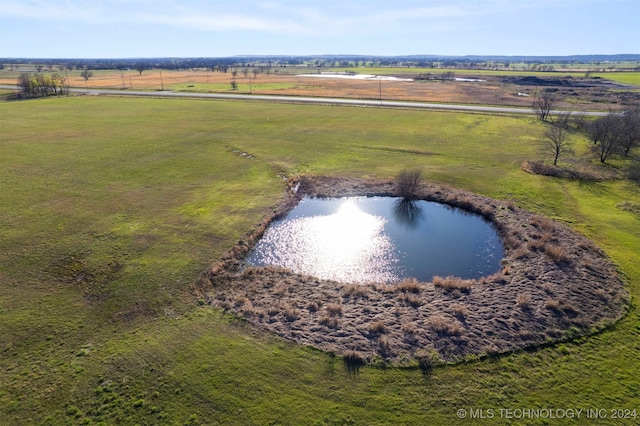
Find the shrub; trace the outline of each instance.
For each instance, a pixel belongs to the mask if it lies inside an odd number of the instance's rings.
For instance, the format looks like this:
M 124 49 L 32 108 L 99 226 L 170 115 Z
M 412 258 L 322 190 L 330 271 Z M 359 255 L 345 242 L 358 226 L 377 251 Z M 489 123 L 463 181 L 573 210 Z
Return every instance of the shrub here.
M 247 306 L 251 306 L 251 302 L 247 297 L 241 296 L 237 296 L 234 302 L 234 306 L 238 307 L 246 305 Z
M 468 313 L 466 307 L 462 305 L 458 304 L 457 304 L 453 306 L 454 311 L 454 315 L 459 318 L 463 318 L 466 317 L 467 313 Z
M 529 294 L 525 293 L 520 293 L 522 294 L 519 294 L 516 300 L 516 305 L 524 309 L 526 309 L 530 308 L 531 297 Z
M 319 311 L 321 306 L 320 302 L 316 301 L 312 301 L 311 303 L 310 301 L 307 307 L 310 312 L 315 312 Z
M 396 178 L 396 183 L 397 189 L 399 196 L 405 199 L 412 200 L 417 198 L 422 179 L 422 172 L 418 169 L 414 169 L 412 170 L 404 170 L 399 173 Z
M 556 177 L 563 177 L 564 174 L 561 168 L 544 164 L 540 162 L 532 161 L 524 161 L 521 165 L 522 170 L 532 174 L 547 176 Z
M 555 299 L 547 299 L 545 302 L 545 308 L 549 309 L 557 313 L 562 313 L 561 305 L 559 301 Z
M 471 291 L 472 280 L 464 280 L 457 277 L 449 276 L 445 278 L 438 276 L 434 276 L 432 280 L 434 286 L 444 289 L 446 291 L 459 290 L 467 293 Z
M 545 254 L 552 260 L 557 263 L 561 263 L 568 260 L 568 255 L 565 249 L 559 246 L 552 244 L 545 244 Z
M 562 311 L 567 314 L 573 316 L 579 315 L 581 313 L 580 309 L 570 304 L 562 304 Z
M 530 252 L 529 247 L 525 246 L 521 246 L 521 247 L 515 250 L 512 255 L 516 259 L 522 259 L 527 258 L 530 254 Z
M 352 284 L 345 287 L 343 293 L 344 297 L 352 297 L 356 298 L 359 297 L 364 298 L 367 296 L 368 290 L 366 286 L 356 284 Z
M 343 359 L 349 370 L 354 370 L 361 366 L 365 364 L 366 358 L 360 353 L 356 351 L 352 350 L 348 350 L 343 354 Z
M 410 336 L 414 336 L 415 335 L 417 331 L 417 327 L 415 323 L 411 322 L 409 323 L 404 323 L 401 327 L 402 332 L 406 335 Z
M 423 370 L 429 371 L 435 367 L 443 364 L 442 360 L 438 353 L 434 350 L 430 351 L 423 350 L 419 350 L 416 354 L 416 359 L 418 360 L 420 368 Z
M 338 319 L 334 316 L 329 315 L 327 314 L 323 314 L 319 319 L 319 323 L 326 326 L 330 328 L 337 328 L 338 326 Z
M 419 307 L 423 304 L 419 297 L 409 293 L 405 293 L 399 297 L 401 301 L 403 301 L 409 305 L 415 308 Z
M 379 337 L 378 341 L 378 345 L 380 350 L 383 354 L 388 353 L 391 347 L 389 336 L 383 335 Z
M 532 220 L 531 224 L 535 227 L 541 230 L 549 232 L 553 232 L 555 230 L 555 226 L 553 222 L 549 219 L 541 217 L 537 217 Z
M 449 335 L 460 335 L 463 330 L 462 326 L 456 321 L 452 319 L 449 319 L 443 316 L 434 316 L 430 318 L 429 323 L 432 329 L 438 333 Z
M 267 314 L 270 316 L 274 316 L 280 313 L 281 311 L 280 307 L 272 305 L 267 308 Z
M 265 313 L 262 309 L 254 307 L 251 307 L 251 308 L 243 310 L 242 314 L 247 318 L 253 318 L 251 317 L 259 318 L 263 318 L 265 314 Z
M 330 303 L 326 305 L 326 310 L 329 315 L 334 316 L 340 315 L 342 312 L 342 305 L 333 303 Z
M 597 297 L 606 302 L 607 300 L 608 302 L 608 297 L 606 291 L 603 289 L 597 289 L 595 293 Z
M 284 310 L 284 315 L 287 321 L 293 321 L 297 320 L 300 316 L 298 311 L 294 308 L 288 308 Z
M 370 334 L 380 334 L 385 333 L 386 329 L 385 324 L 381 321 L 375 321 L 377 322 L 370 323 L 367 328 Z
M 415 293 L 419 293 L 422 289 L 422 285 L 414 278 L 408 278 L 395 285 L 395 290 L 398 291 L 408 292 Z
M 521 247 L 521 243 L 518 238 L 513 236 L 514 235 L 506 235 L 502 238 L 503 246 L 506 250 L 514 250 L 520 247 Z

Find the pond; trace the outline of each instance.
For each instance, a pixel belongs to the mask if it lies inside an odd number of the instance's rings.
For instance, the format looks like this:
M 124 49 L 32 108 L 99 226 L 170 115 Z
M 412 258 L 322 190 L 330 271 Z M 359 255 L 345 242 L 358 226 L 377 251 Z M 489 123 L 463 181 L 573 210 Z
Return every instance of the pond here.
M 503 254 L 503 245 L 493 225 L 480 216 L 441 203 L 422 201 L 408 201 L 394 197 L 348 197 L 328 199 L 305 198 L 283 218 L 272 222 L 261 239 L 245 259 L 249 265 L 283 267 L 298 273 L 341 282 L 359 283 L 376 282 L 392 283 L 410 277 L 429 282 L 434 275 L 455 276 L 466 279 L 482 277 L 498 272 Z

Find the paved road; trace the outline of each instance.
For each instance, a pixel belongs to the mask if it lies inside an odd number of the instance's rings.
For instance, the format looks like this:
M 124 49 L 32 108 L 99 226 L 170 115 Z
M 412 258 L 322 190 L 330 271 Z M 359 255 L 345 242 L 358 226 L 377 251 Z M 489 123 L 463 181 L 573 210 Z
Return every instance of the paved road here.
M 397 101 L 356 99 L 308 97 L 269 95 L 201 93 L 189 92 L 153 91 L 114 90 L 106 89 L 85 89 L 73 88 L 69 90 L 74 93 L 81 93 L 89 95 L 138 96 L 177 98 L 215 99 L 230 100 L 254 100 L 270 102 L 315 104 L 377 107 L 394 108 L 421 109 L 448 110 L 487 113 L 516 114 L 536 114 L 533 109 L 525 108 L 467 105 L 426 103 L 422 102 L 405 102 Z M 591 112 L 571 111 L 572 114 L 581 114 L 587 116 L 605 116 L 609 113 L 601 112 Z M 17 86 L 0 85 L 0 89 L 17 89 Z M 555 110 L 550 113 L 568 112 Z

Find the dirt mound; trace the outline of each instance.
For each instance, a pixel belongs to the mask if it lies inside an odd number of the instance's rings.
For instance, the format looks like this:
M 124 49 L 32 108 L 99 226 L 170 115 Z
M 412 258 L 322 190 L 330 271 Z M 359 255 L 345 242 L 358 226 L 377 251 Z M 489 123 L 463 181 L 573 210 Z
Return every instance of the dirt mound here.
M 242 259 L 262 234 L 271 220 L 284 214 L 305 195 L 326 197 L 349 196 L 396 195 L 395 184 L 388 182 L 314 177 L 290 182 L 292 188 L 299 188 L 283 199 L 281 207 L 228 253 L 203 279 L 199 287 L 208 303 L 245 317 L 252 322 L 298 343 L 362 360 L 380 359 L 400 364 L 415 365 L 417 359 L 456 361 L 469 355 L 484 356 L 575 337 L 590 333 L 618 319 L 628 307 L 629 296 L 615 267 L 602 251 L 587 239 L 561 224 L 520 209 L 509 203 L 437 185 L 425 185 L 419 195 L 421 199 L 449 204 L 482 215 L 494 223 L 504 242 L 505 254 L 502 272 L 476 280 L 463 280 L 452 277 L 435 277 L 432 282 L 420 282 L 410 279 L 394 284 L 343 284 L 300 275 L 278 268 L 245 268 Z
M 554 77 L 542 78 L 534 76 L 514 77 L 511 76 L 502 78 L 502 82 L 512 84 L 524 86 L 549 87 L 578 88 L 618 88 L 629 87 L 622 84 L 609 80 L 597 78 L 574 78 L 570 76 L 560 77 Z

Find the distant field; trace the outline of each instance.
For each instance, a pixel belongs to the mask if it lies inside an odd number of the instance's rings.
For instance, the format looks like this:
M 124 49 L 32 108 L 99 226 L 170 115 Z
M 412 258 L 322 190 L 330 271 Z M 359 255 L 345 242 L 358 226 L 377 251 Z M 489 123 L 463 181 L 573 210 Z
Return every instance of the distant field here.
M 353 80 L 329 78 L 299 77 L 300 74 L 317 73 L 318 69 L 306 67 L 277 68 L 255 76 L 251 71 L 246 77 L 240 69 L 234 78 L 232 72 L 213 72 L 200 69 L 177 71 L 150 69 L 141 74 L 135 70 L 115 71 L 111 70 L 95 71 L 86 82 L 80 75 L 80 71 L 65 72 L 71 87 L 144 90 L 155 91 L 162 90 L 227 93 L 242 93 L 370 99 L 403 100 L 430 102 L 530 107 L 532 94 L 540 88 L 530 85 L 521 85 L 500 81 L 499 76 L 535 76 L 541 78 L 561 77 L 584 78 L 584 72 L 536 72 L 477 70 L 453 70 L 456 76 L 483 79 L 488 81 L 480 82 L 440 81 L 437 77 L 450 70 L 420 68 L 348 68 L 320 69 L 320 71 L 351 71 L 363 74 L 414 76 L 418 74 L 430 74 L 437 79 L 411 82 Z M 555 105 L 558 109 L 607 111 L 626 109 L 629 100 L 622 104 L 614 89 L 602 88 L 595 91 L 588 89 L 567 90 L 558 93 Z M 607 72 L 593 75 L 637 86 L 625 89 L 637 97 L 640 90 L 640 73 Z M 19 72 L 0 69 L 0 84 L 16 84 Z M 235 90 L 230 86 L 233 80 L 237 85 Z
M 0 206 L 0 325 L 0 423 L 7 424 L 418 424 L 457 424 L 457 409 L 486 408 L 639 408 L 640 318 L 637 301 L 640 296 L 640 192 L 622 181 L 583 184 L 527 174 L 520 169 L 521 161 L 539 156 L 536 142 L 545 129 L 531 118 L 342 107 L 285 105 L 244 102 L 110 98 L 77 96 L 0 104 Z M 279 174 L 295 175 L 300 173 L 389 178 L 405 168 L 422 167 L 427 179 L 499 198 L 567 223 L 594 240 L 618 264 L 629 283 L 635 304 L 631 313 L 608 331 L 580 341 L 429 371 L 370 366 L 351 371 L 335 356 L 288 343 L 207 306 L 188 291 L 195 279 L 270 211 L 285 187 Z M 578 151 L 587 150 L 588 142 L 577 137 Z M 485 420 L 466 420 L 465 424 L 487 424 Z M 238 155 L 237 150 L 252 154 L 252 160 Z M 637 420 L 626 419 L 615 424 L 637 424 Z M 575 417 L 562 424 L 583 424 Z
M 460 76 L 535 76 L 540 78 L 561 77 L 567 77 L 582 78 L 586 75 L 584 70 L 561 69 L 556 69 L 552 72 L 529 71 L 513 70 L 476 70 L 432 68 L 386 68 L 336 68 L 331 70 L 336 71 L 350 71 L 363 74 L 388 75 L 403 75 L 430 74 L 437 76 L 450 71 Z M 625 72 L 615 71 L 613 72 L 592 72 L 592 76 L 628 84 L 640 86 L 640 72 Z
M 640 86 L 640 72 L 615 72 L 613 73 L 594 73 L 593 76 L 611 80 L 626 84 L 628 84 L 636 86 Z
M 238 83 L 235 91 L 242 93 L 272 93 L 276 91 L 286 91 L 293 90 L 299 87 L 303 87 L 306 89 L 311 89 L 314 87 L 309 85 L 297 84 L 293 82 L 271 83 L 264 83 L 260 80 L 249 82 L 244 79 Z M 203 93 L 210 92 L 234 92 L 229 81 L 228 83 L 219 83 L 215 84 L 207 83 L 181 84 L 175 84 L 169 88 L 173 91 L 179 91 Z

